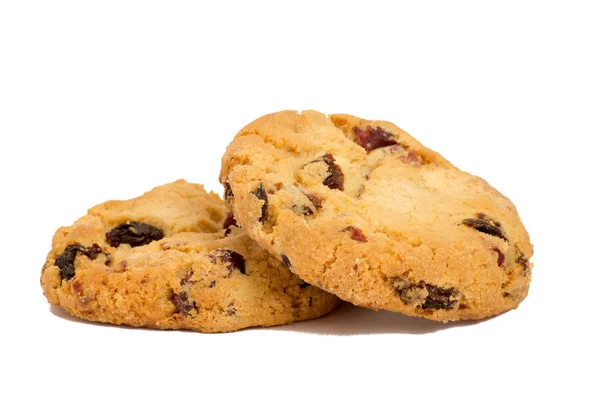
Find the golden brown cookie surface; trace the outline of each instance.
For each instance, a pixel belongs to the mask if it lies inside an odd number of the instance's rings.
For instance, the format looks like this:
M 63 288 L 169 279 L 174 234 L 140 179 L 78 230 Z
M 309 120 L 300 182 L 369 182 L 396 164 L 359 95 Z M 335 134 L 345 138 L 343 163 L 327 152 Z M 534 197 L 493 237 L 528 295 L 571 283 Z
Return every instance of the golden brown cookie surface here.
M 206 193 L 202 186 L 180 180 L 157 188 L 135 199 L 124 201 L 110 201 L 92 208 L 89 213 L 69 227 L 59 229 L 54 237 L 52 247 L 42 271 L 42 288 L 51 304 L 60 306 L 73 315 L 87 320 L 161 329 L 187 329 L 208 332 L 232 331 L 253 326 L 274 326 L 318 317 L 331 311 L 339 301 L 334 296 L 304 282 L 261 248 L 227 218 L 227 211 L 221 199 L 214 193 Z
M 425 147 L 408 134 L 391 123 L 383 121 L 369 121 L 348 115 L 325 115 L 312 111 L 302 112 L 284 111 L 259 118 L 240 131 L 224 155 L 220 180 L 225 186 L 226 201 L 241 225 L 260 245 L 282 259 L 301 278 L 357 305 L 378 309 L 385 309 L 441 321 L 485 318 L 517 307 L 528 293 L 532 265 L 528 262 L 534 251 L 514 205 L 482 179 L 461 171 L 437 153 Z

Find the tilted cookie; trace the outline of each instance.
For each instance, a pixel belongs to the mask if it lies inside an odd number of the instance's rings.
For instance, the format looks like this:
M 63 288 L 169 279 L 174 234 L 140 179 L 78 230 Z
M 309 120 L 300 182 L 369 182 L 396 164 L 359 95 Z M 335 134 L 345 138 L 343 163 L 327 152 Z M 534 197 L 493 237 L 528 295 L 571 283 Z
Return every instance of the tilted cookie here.
M 220 180 L 224 184 L 226 201 L 240 224 L 260 245 L 278 257 L 303 279 L 357 305 L 378 309 L 384 309 L 441 321 L 485 318 L 517 307 L 528 293 L 532 265 L 528 262 L 534 251 L 513 203 L 483 180 L 458 169 L 439 154 L 425 147 L 408 134 L 391 123 L 383 121 L 369 121 L 348 115 L 325 115 L 312 111 L 303 112 L 285 111 L 262 117 L 245 127 L 234 139 L 223 158 Z
M 162 329 L 187 329 L 205 332 L 226 332 L 254 326 L 275 326 L 319 317 L 331 311 L 339 303 L 337 298 L 301 280 L 254 242 L 229 218 L 222 200 L 214 193 L 206 193 L 202 186 L 180 180 L 154 189 L 140 197 L 126 201 L 110 201 L 92 208 L 88 214 L 69 227 L 59 229 L 54 237 L 51 250 L 42 271 L 41 281 L 44 293 L 51 304 L 60 306 L 73 315 L 86 320 Z

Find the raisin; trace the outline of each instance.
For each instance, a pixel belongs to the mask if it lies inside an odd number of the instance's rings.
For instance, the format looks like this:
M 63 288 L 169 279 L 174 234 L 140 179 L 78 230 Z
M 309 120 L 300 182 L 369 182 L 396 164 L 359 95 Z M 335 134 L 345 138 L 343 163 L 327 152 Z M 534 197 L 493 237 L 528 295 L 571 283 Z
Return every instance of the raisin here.
M 61 279 L 70 280 L 75 276 L 75 259 L 80 253 L 92 260 L 96 259 L 98 255 L 102 253 L 102 251 L 99 245 L 95 243 L 91 246 L 87 248 L 79 244 L 72 244 L 66 247 L 62 254 L 56 258 L 55 264 L 59 267 Z
M 187 285 L 191 283 L 196 283 L 190 280 L 194 272 L 193 270 L 188 270 L 185 275 L 180 281 L 180 285 L 183 286 Z
M 237 222 L 232 212 L 230 212 L 228 213 L 223 225 L 223 229 L 229 229 L 231 225 L 237 226 Z
M 100 246 L 96 243 L 94 243 L 94 244 L 86 249 L 88 254 L 85 255 L 89 257 L 89 258 L 93 260 L 94 259 L 100 254 L 102 253 L 102 250 Z
M 190 303 L 187 292 L 183 292 L 179 293 L 173 293 L 171 300 L 174 304 L 176 308 L 176 313 L 182 314 L 184 316 L 188 316 L 192 310 L 197 308 L 195 301 Z
M 498 254 L 498 261 L 497 259 L 498 266 L 502 268 L 504 266 L 505 260 L 505 256 L 502 252 L 498 247 L 494 247 L 492 250 Z
M 106 266 L 110 266 L 112 262 L 112 254 L 110 253 L 104 253 L 104 254 L 106 258 L 105 264 Z
M 245 261 L 244 257 L 240 254 L 236 252 L 231 251 L 231 256 L 230 254 L 232 264 L 235 269 L 239 270 L 242 274 L 246 275 L 246 270 Z
M 233 196 L 233 193 L 230 185 L 228 181 L 227 180 L 224 184 L 224 200 L 226 201 L 230 200 Z
M 324 200 L 324 198 L 322 195 L 316 194 L 307 194 L 308 199 L 309 199 L 317 210 L 321 208 L 322 208 L 322 204 Z
M 401 144 L 394 144 L 396 145 L 392 145 L 389 149 L 390 154 L 393 154 L 403 151 L 403 152 L 407 150 L 407 146 L 406 148 L 405 145 Z
M 331 153 L 326 153 L 326 154 L 312 161 L 305 165 L 309 165 L 315 163 L 325 163 L 328 167 L 325 178 L 322 183 L 331 189 L 338 189 L 342 191 L 344 190 L 344 175 L 340 167 L 335 163 L 335 159 Z
M 76 281 L 72 284 L 72 288 L 75 293 L 79 296 L 83 296 L 83 286 L 80 281 Z
M 229 272 L 228 278 L 233 273 L 234 269 L 239 270 L 242 274 L 246 275 L 245 259 L 242 255 L 234 251 L 230 250 L 217 249 L 212 251 L 208 256 L 210 260 L 213 264 L 220 262 L 227 265 Z
M 227 308 L 222 310 L 227 316 L 231 317 L 236 315 L 238 310 L 236 309 L 234 300 L 233 302 L 232 300 L 228 305 Z
M 113 247 L 118 247 L 122 244 L 128 244 L 132 247 L 136 247 L 146 245 L 152 242 L 163 238 L 163 233 L 160 229 L 148 224 L 137 222 L 129 221 L 121 225 L 106 233 L 106 241 Z
M 281 253 L 281 257 L 283 262 L 288 268 L 292 268 L 292 264 L 288 257 L 286 255 L 282 254 Z
M 522 253 L 518 247 L 517 248 L 518 255 L 515 261 L 517 264 L 521 265 L 523 272 L 523 273 L 526 277 L 529 273 L 530 269 L 529 259 L 527 259 L 523 253 Z
M 259 200 L 263 200 L 264 202 L 261 209 L 261 215 L 258 221 L 262 223 L 266 222 L 268 217 L 268 196 L 262 183 L 260 184 L 259 184 L 257 188 L 252 194 L 258 198 Z
M 412 151 L 411 151 L 406 155 L 401 158 L 401 159 L 404 163 L 412 165 L 417 166 L 421 165 L 422 163 L 421 157 L 416 153 Z
M 299 286 L 302 289 L 304 289 L 312 285 L 310 285 L 310 284 L 304 281 L 302 281 Z
M 352 240 L 358 241 L 361 242 L 366 242 L 368 241 L 366 237 L 360 229 L 356 227 L 352 226 L 349 226 L 342 230 L 342 232 L 351 232 L 351 236 Z
M 311 207 L 309 203 L 303 204 L 295 204 L 291 207 L 292 211 L 298 215 L 310 216 L 315 214 L 322 207 L 322 203 L 324 199 L 323 196 L 316 194 L 305 194 L 305 195 L 311 203 L 313 207 Z
M 121 273 L 126 271 L 128 265 L 127 260 L 121 260 L 117 265 L 113 267 L 113 272 Z
M 279 182 L 272 185 L 272 188 L 267 191 L 268 194 L 274 194 L 278 191 L 282 190 L 284 186 L 282 182 Z
M 72 289 L 74 293 L 77 297 L 77 301 L 80 306 L 84 307 L 88 305 L 90 301 L 89 297 L 85 295 L 83 285 L 82 283 L 76 280 L 77 281 L 74 281 L 72 285 Z
M 313 209 L 309 208 L 311 207 L 307 205 L 293 205 L 291 208 L 294 213 L 298 215 L 302 215 L 307 216 L 313 215 L 314 213 Z
M 439 310 L 452 310 L 458 301 L 459 292 L 452 288 L 446 289 L 420 281 L 419 283 L 413 283 L 404 278 L 393 278 L 392 281 L 395 289 L 400 296 L 401 300 L 406 304 L 415 304 L 420 308 L 424 310 L 430 309 Z
M 421 307 L 424 309 L 435 309 L 437 310 L 442 309 L 447 310 L 452 309 L 458 300 L 456 299 L 452 300 L 452 297 L 455 297 L 456 292 L 453 288 L 445 289 L 432 285 L 426 284 L 426 287 L 429 292 L 429 296 L 425 299 L 425 303 Z
M 359 127 L 354 127 L 354 131 L 356 136 L 356 143 L 368 151 L 397 144 L 394 134 L 384 131 L 380 126 L 374 129 L 370 126 L 367 126 L 365 130 Z
M 314 211 L 308 206 L 303 206 L 303 215 L 308 216 L 313 215 L 314 213 Z
M 503 239 L 503 240 L 508 241 L 502 229 L 500 223 L 486 216 L 485 214 L 480 213 L 475 216 L 478 218 L 471 218 L 463 220 L 462 224 L 466 226 L 470 227 L 480 232 Z
M 327 153 L 317 161 L 324 161 L 328 166 L 327 177 L 324 179 L 323 184 L 331 189 L 338 189 L 343 192 L 344 188 L 344 175 L 340 167 L 335 163 L 335 159 L 331 153 Z

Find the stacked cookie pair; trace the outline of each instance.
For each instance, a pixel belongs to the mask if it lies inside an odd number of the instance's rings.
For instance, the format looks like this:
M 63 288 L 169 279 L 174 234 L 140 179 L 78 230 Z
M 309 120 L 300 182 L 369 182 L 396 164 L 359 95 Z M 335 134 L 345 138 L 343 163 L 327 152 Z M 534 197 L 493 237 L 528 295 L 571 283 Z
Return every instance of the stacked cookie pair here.
M 94 321 L 169 329 L 189 329 L 207 332 L 231 331 L 253 326 L 272 326 L 319 317 L 334 309 L 340 298 L 363 307 L 388 310 L 439 321 L 486 318 L 517 307 L 527 294 L 531 275 L 532 245 L 513 204 L 483 180 L 462 171 L 394 125 L 383 121 L 367 121 L 348 115 L 325 115 L 315 112 L 286 111 L 261 117 L 240 131 L 224 154 L 220 179 L 225 189 L 225 203 L 201 186 L 180 181 L 156 188 L 135 200 L 102 203 L 72 225 L 58 230 L 42 272 L 42 286 L 49 301 L 78 317 Z

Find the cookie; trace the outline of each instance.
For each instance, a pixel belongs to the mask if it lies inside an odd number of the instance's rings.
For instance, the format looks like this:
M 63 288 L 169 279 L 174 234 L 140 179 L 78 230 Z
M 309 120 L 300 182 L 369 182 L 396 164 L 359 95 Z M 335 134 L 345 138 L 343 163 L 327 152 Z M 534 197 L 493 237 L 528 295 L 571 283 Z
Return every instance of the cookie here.
M 52 305 L 60 306 L 72 315 L 86 320 L 160 329 L 185 329 L 206 332 L 227 332 L 255 326 L 275 326 L 319 317 L 331 311 L 339 303 L 337 298 L 303 281 L 248 237 L 234 222 L 218 195 L 205 192 L 202 186 L 181 180 L 154 189 L 138 198 L 126 201 L 110 201 L 92 208 L 87 214 L 69 227 L 60 228 L 54 236 L 52 247 L 42 271 L 41 282 L 44 294 Z
M 359 306 L 389 310 L 440 321 L 484 318 L 516 308 L 527 295 L 531 276 L 533 248 L 515 207 L 509 200 L 482 179 L 461 171 L 435 151 L 429 149 L 390 122 L 365 120 L 349 115 L 325 115 L 312 111 L 302 112 L 284 111 L 262 117 L 247 126 L 238 133 L 224 155 L 220 179 L 225 188 L 226 202 L 237 220 L 250 236 L 306 281 Z

